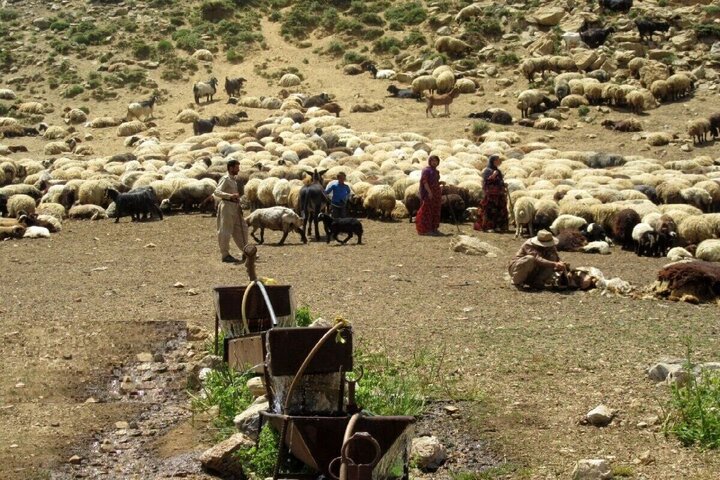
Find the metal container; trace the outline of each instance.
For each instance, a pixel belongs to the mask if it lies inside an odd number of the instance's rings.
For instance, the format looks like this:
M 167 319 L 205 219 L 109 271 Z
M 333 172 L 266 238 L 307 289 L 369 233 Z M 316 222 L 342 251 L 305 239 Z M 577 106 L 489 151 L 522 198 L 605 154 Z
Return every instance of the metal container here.
M 238 286 L 219 286 L 213 288 L 216 312 L 216 331 L 218 323 L 228 338 L 238 337 L 246 333 L 260 332 L 272 328 L 271 317 L 259 288 L 254 287 L 248 291 L 248 298 L 246 303 L 247 331 L 245 328 L 242 317 L 242 304 L 247 285 Z M 272 307 L 280 323 L 280 317 L 294 317 L 294 304 L 290 285 L 265 285 Z

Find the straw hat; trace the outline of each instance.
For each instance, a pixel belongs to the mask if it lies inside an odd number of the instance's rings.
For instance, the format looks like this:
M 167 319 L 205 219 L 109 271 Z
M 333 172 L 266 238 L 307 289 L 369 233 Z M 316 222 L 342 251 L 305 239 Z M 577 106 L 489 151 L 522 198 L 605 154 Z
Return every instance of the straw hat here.
M 538 232 L 537 236 L 532 238 L 531 241 L 532 244 L 542 247 L 552 247 L 558 245 L 558 239 L 553 236 L 552 233 L 546 230 L 542 230 Z

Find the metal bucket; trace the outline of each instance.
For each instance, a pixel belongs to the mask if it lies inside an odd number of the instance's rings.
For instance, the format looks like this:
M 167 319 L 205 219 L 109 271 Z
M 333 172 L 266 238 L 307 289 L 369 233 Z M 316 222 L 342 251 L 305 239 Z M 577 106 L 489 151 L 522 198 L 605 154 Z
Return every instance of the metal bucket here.
M 271 316 L 259 287 L 254 287 L 249 290 L 246 304 L 247 330 L 242 320 L 242 304 L 247 285 L 240 286 L 219 286 L 213 288 L 216 312 L 216 318 L 222 330 L 227 338 L 235 338 L 247 333 L 261 332 L 272 328 Z M 294 322 L 295 308 L 292 296 L 292 289 L 290 285 L 265 285 L 270 302 L 280 325 L 292 324 Z

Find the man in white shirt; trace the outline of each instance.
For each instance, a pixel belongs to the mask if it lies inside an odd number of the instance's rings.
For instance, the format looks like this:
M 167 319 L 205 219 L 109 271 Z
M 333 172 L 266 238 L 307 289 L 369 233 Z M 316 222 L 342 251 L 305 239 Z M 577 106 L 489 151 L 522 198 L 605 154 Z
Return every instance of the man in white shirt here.
M 236 176 L 239 172 L 239 161 L 230 159 L 227 164 L 228 173 L 221 178 L 215 191 L 214 195 L 220 199 L 217 214 L 217 232 L 222 261 L 226 263 L 242 263 L 242 261 L 230 255 L 229 250 L 230 237 L 242 252 L 247 242 L 248 230 L 239 201 L 242 194 L 243 185 L 237 185 Z

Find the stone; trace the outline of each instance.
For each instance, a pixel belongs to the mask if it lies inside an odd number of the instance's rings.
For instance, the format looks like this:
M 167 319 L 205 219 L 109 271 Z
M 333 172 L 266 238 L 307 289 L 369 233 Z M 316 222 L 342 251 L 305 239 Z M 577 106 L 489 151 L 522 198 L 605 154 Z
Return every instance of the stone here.
M 681 144 L 680 150 L 684 152 L 689 152 L 693 150 L 693 147 L 690 145 L 686 143 L 682 145 Z
M 647 53 L 648 58 L 652 60 L 656 60 L 659 61 L 664 59 L 670 55 L 672 54 L 672 52 L 667 50 L 657 49 L 650 49 Z
M 654 381 L 658 382 L 665 381 L 671 371 L 676 371 L 682 369 L 682 365 L 661 362 L 654 365 L 648 369 L 647 373 L 649 378 Z
M 435 436 L 425 436 L 412 439 L 411 454 L 411 459 L 421 471 L 435 471 L 444 463 L 447 458 L 447 454 L 444 447 Z
M 490 65 L 492 66 L 488 66 L 485 70 L 485 73 L 489 76 L 494 77 L 498 75 L 498 69 L 494 65 Z
M 152 362 L 153 360 L 153 354 L 149 352 L 141 352 L 143 353 L 138 353 L 136 356 L 138 362 L 142 362 L 143 363 L 148 362 Z
M 452 31 L 449 26 L 442 26 L 436 31 L 437 35 L 443 36 L 447 36 L 452 34 Z
M 187 328 L 187 341 L 201 341 L 205 340 L 209 337 L 209 333 L 203 327 L 196 325 L 189 325 Z
M 51 24 L 51 23 L 48 19 L 43 17 L 35 18 L 32 22 L 33 26 L 41 30 L 45 30 L 49 28 Z
M 224 476 L 235 476 L 239 478 L 246 478 L 241 466 L 235 455 L 238 450 L 254 446 L 254 441 L 241 433 L 236 433 L 226 440 L 212 447 L 201 454 L 199 459 L 204 469 Z
M 666 378 L 666 382 L 671 385 L 686 386 L 692 381 L 693 377 L 692 373 L 685 370 L 682 367 L 677 369 L 670 372 Z
M 720 60 L 720 41 L 716 42 L 714 42 L 710 50 L 710 55 L 713 59 Z
M 427 71 L 431 71 L 440 66 L 443 65 L 443 60 L 439 57 L 435 57 L 435 58 L 427 60 L 422 63 L 421 70 Z
M 583 71 L 588 70 L 589 67 L 593 65 L 598 58 L 598 56 L 596 52 L 592 50 L 583 50 L 576 53 L 572 56 L 573 60 L 577 66 L 578 69 Z
M 555 49 L 555 39 L 554 35 L 550 32 L 532 43 L 527 47 L 528 53 L 536 53 L 544 55 L 550 55 L 554 53 Z
M 646 48 L 642 43 L 638 42 L 620 42 L 615 45 L 618 50 L 628 50 L 633 52 L 635 56 L 643 56 Z
M 671 37 L 670 41 L 677 50 L 685 51 L 693 49 L 697 42 L 697 36 L 693 30 L 687 30 L 678 35 Z
M 256 398 L 265 394 L 266 390 L 263 379 L 262 377 L 253 377 L 247 381 L 247 387 L 253 395 Z
M 82 460 L 82 458 L 81 457 L 77 455 L 74 455 L 68 459 L 68 463 L 75 465 L 77 465 L 81 464 Z
M 529 23 L 534 23 L 543 26 L 553 26 L 558 25 L 565 16 L 566 13 L 564 9 L 557 7 L 544 7 L 536 10 L 533 14 L 529 15 L 526 19 Z
M 614 415 L 612 411 L 606 406 L 601 404 L 586 414 L 585 419 L 588 423 L 594 426 L 599 427 L 603 427 L 609 424 L 612 420 Z
M 117 421 L 119 422 L 115 422 L 115 428 L 119 430 L 125 430 L 129 428 L 129 423 L 125 421 Z
M 604 459 L 584 459 L 578 461 L 572 473 L 572 480 L 608 480 L 614 478 L 609 463 Z
M 266 411 L 269 407 L 269 403 L 266 401 L 261 403 L 253 404 L 244 411 L 236 416 L 233 421 L 237 429 L 242 433 L 250 437 L 253 441 L 257 440 L 260 421 L 260 411 Z
M 213 54 L 209 50 L 203 49 L 198 49 L 200 50 L 196 50 L 192 55 L 192 58 L 202 61 L 213 61 Z
M 497 257 L 500 253 L 499 249 L 485 242 L 480 241 L 478 238 L 466 235 L 461 235 L 454 237 L 451 241 L 451 251 L 462 253 L 469 255 L 476 255 L 487 256 L 493 258 Z

